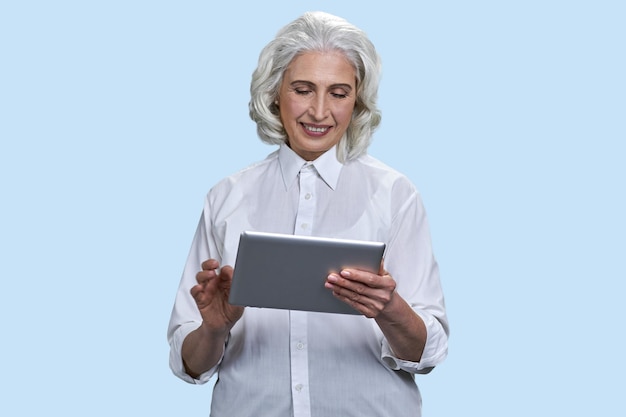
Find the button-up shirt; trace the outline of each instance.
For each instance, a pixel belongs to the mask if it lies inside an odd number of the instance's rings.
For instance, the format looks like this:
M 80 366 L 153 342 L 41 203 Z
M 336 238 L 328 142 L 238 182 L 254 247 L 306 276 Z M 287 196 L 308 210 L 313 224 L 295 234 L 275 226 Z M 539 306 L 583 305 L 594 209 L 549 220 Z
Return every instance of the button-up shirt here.
M 420 416 L 421 398 L 414 374 L 427 373 L 447 356 L 448 325 L 437 264 L 433 254 L 427 218 L 419 193 L 408 178 L 368 155 L 343 163 L 337 161 L 335 147 L 312 162 L 305 161 L 284 144 L 265 159 L 221 181 L 208 192 L 176 298 L 168 330 L 168 339 L 171 347 L 170 367 L 177 376 L 190 383 L 205 383 L 217 372 L 219 376 L 213 391 L 211 413 L 214 417 L 273 416 L 277 417 Z M 423 320 L 427 330 L 427 340 L 420 363 L 402 360 L 396 357 L 375 321 L 362 316 L 247 307 L 242 317 L 231 330 L 220 362 L 212 369 L 195 379 L 186 374 L 181 357 L 181 348 L 184 338 L 201 324 L 201 316 L 189 291 L 204 259 L 215 258 L 223 265 L 235 265 L 239 236 L 245 230 L 386 242 L 385 267 L 397 283 L 396 290 Z

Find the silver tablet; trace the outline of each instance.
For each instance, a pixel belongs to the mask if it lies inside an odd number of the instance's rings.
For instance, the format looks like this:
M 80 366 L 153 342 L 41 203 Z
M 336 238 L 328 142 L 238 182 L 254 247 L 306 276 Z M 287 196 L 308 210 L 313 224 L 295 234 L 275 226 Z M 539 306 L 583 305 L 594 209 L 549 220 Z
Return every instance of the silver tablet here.
M 323 286 L 328 274 L 349 267 L 377 273 L 385 250 L 385 243 L 379 242 L 325 238 L 246 231 L 241 233 L 229 301 L 233 305 L 350 314 L 360 314 L 350 306 L 335 298 L 330 290 Z

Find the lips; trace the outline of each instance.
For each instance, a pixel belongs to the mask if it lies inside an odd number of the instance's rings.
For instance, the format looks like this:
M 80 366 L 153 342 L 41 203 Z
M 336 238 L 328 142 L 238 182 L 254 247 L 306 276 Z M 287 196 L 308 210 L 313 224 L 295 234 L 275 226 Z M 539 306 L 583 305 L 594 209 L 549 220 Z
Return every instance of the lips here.
M 317 135 L 322 135 L 326 134 L 329 130 L 331 126 L 319 126 L 308 124 L 302 123 L 302 125 L 305 131 L 310 134 Z

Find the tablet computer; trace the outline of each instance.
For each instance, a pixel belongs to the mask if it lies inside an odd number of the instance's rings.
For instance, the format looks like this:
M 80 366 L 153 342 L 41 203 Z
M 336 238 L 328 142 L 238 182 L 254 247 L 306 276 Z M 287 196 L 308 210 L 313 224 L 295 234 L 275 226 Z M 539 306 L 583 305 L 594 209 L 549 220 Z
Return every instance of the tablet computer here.
M 247 231 L 241 233 L 229 298 L 229 302 L 234 305 L 347 314 L 361 314 L 351 307 L 333 296 L 332 291 L 324 287 L 325 280 L 330 273 L 349 267 L 377 273 L 385 250 L 385 244 L 380 242 L 327 238 Z

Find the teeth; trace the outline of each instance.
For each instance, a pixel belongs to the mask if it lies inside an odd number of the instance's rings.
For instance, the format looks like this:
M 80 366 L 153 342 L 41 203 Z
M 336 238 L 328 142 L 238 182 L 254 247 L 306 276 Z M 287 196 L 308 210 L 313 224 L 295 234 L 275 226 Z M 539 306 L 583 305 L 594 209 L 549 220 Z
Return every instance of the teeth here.
M 323 128 L 319 127 L 316 127 L 305 125 L 305 128 L 310 131 L 313 132 L 318 133 L 322 133 L 328 130 L 328 127 Z

